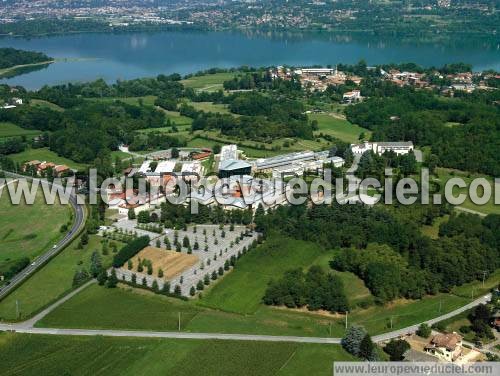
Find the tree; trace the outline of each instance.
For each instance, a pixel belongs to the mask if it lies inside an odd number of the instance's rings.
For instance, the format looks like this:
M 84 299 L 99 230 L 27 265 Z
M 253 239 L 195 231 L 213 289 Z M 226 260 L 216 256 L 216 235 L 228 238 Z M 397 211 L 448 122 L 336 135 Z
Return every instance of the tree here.
M 78 287 L 82 285 L 89 279 L 89 274 L 83 269 L 79 269 L 81 270 L 77 270 L 74 275 L 73 280 L 72 286 L 74 287 Z
M 91 258 L 90 269 L 90 273 L 93 278 L 96 278 L 99 274 L 102 268 L 102 264 L 100 254 L 96 251 L 95 250 L 92 254 Z
M 196 294 L 196 290 L 194 286 L 191 286 L 190 290 L 189 292 L 190 296 L 194 296 Z
M 160 292 L 159 291 L 159 287 L 157 282 L 156 279 L 155 279 L 152 284 L 152 286 L 151 286 L 153 291 L 156 293 Z
M 82 235 L 80 241 L 83 246 L 88 244 L 89 238 L 89 236 L 86 230 Z
M 159 248 L 161 247 L 161 243 L 160 239 L 157 239 L 156 242 L 156 247 Z
M 204 284 L 200 279 L 197 283 L 196 288 L 197 290 L 202 291 L 204 288 Z
M 205 274 L 204 279 L 204 283 L 205 285 L 209 285 L 210 283 L 210 276 L 207 274 Z
M 107 280 L 107 273 L 105 269 L 101 269 L 101 270 L 98 276 L 97 277 L 98 284 L 101 286 L 104 286 Z
M 358 356 L 364 359 L 369 360 L 375 360 L 376 358 L 376 347 L 374 343 L 373 343 L 369 334 L 365 334 L 365 335 L 360 343 Z
M 161 269 L 163 268 L 159 268 L 158 272 L 158 276 L 159 278 L 163 278 L 164 274 L 163 270 Z
M 346 351 L 355 356 L 359 356 L 361 343 L 366 336 L 366 332 L 362 326 L 352 325 L 348 330 L 344 337 L 342 338 L 341 343 L 342 346 Z
M 162 288 L 162 294 L 167 295 L 170 293 L 170 284 L 167 282 L 165 282 Z
M 127 264 L 128 270 L 132 270 L 133 268 L 133 263 L 131 259 L 129 260 L 128 260 Z
M 136 215 L 134 209 L 132 208 L 131 207 L 128 211 L 128 218 L 129 220 L 133 220 L 136 219 Z
M 431 334 L 432 330 L 427 324 L 423 323 L 421 323 L 416 332 L 417 335 L 423 338 L 429 338 Z
M 218 277 L 217 272 L 214 270 L 212 273 L 211 278 L 212 280 L 216 280 Z
M 389 354 L 391 362 L 392 361 L 400 361 L 404 360 L 404 354 L 406 351 L 410 349 L 410 345 L 407 341 L 403 340 L 396 340 L 392 339 L 384 348 L 384 351 L 388 354 Z
M 137 277 L 135 273 L 133 273 L 131 277 L 131 283 L 134 285 L 136 285 L 137 281 Z
M 112 268 L 111 271 L 111 273 L 108 279 L 107 284 L 106 286 L 109 288 L 114 288 L 117 286 L 118 280 L 117 275 L 116 277 L 116 272 L 114 268 Z
M 188 248 L 190 246 L 190 242 L 188 237 L 186 235 L 183 239 L 183 244 L 182 242 L 183 247 Z
M 174 289 L 174 295 L 179 296 L 181 296 L 181 287 L 178 285 L 176 285 Z
M 169 250 L 171 248 L 171 244 L 169 238 L 166 236 L 165 235 L 164 241 L 166 249 Z

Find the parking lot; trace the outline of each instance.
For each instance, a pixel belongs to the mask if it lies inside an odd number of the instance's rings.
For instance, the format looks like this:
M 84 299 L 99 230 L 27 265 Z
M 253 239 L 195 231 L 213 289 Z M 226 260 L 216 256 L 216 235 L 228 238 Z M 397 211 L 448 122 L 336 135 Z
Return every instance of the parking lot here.
M 165 238 L 167 238 L 171 246 L 167 249 L 176 250 L 175 242 L 176 236 L 181 245 L 185 242 L 184 238 L 188 238 L 192 254 L 198 256 L 199 262 L 183 272 L 169 280 L 172 293 L 176 285 L 180 285 L 182 295 L 189 296 L 189 292 L 192 286 L 196 287 L 197 282 L 203 279 L 206 274 L 210 276 L 214 271 L 218 272 L 219 268 L 224 267 L 225 262 L 242 251 L 244 247 L 248 248 L 257 237 L 255 232 L 247 233 L 247 227 L 235 225 L 231 232 L 231 225 L 225 225 L 221 228 L 217 225 L 189 225 L 186 231 L 182 230 L 165 229 L 162 234 L 147 231 L 136 228 L 136 220 L 123 219 L 113 225 L 127 231 L 136 231 L 139 236 L 148 235 L 151 239 L 150 245 L 156 248 L 159 239 L 159 248 L 166 249 Z M 142 279 L 145 278 L 149 287 L 155 279 L 162 290 L 165 280 L 154 275 L 136 272 L 137 283 L 141 283 Z M 125 268 L 121 268 L 116 271 L 119 279 L 124 277 L 126 281 L 131 281 L 133 273 Z M 189 253 L 188 247 L 182 246 L 181 252 Z M 194 247 L 197 242 L 198 247 Z

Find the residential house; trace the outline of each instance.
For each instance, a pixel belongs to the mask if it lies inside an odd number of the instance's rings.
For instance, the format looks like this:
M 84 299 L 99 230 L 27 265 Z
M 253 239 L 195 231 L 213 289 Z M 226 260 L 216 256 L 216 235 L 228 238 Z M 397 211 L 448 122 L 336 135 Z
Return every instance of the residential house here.
M 462 352 L 462 337 L 455 332 L 451 333 L 434 335 L 431 339 L 429 344 L 424 348 L 425 352 L 434 356 L 444 361 L 452 362 L 456 360 L 461 356 Z

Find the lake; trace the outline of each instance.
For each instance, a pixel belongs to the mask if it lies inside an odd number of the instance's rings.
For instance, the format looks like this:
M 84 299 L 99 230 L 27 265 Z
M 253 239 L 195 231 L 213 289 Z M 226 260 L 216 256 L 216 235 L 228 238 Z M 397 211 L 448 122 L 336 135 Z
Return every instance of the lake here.
M 128 79 L 172 73 L 186 74 L 213 67 L 234 67 L 246 65 L 255 67 L 286 64 L 294 66 L 320 64 L 355 63 L 364 58 L 370 64 L 413 62 L 426 66 L 439 66 L 453 62 L 464 62 L 473 64 L 475 70 L 494 69 L 500 72 L 500 53 L 498 41 L 470 43 L 406 43 L 398 40 L 356 39 L 349 36 L 338 36 L 319 34 L 292 35 L 246 34 L 235 32 L 203 32 L 185 31 L 181 32 L 82 34 L 76 34 L 25 39 L 10 37 L 0 38 L 0 47 L 12 47 L 20 49 L 41 51 L 59 60 L 46 68 L 0 81 L 12 85 L 21 85 L 30 89 L 36 89 L 46 84 L 51 85 L 67 82 L 86 81 L 102 78 L 109 82 L 119 79 Z

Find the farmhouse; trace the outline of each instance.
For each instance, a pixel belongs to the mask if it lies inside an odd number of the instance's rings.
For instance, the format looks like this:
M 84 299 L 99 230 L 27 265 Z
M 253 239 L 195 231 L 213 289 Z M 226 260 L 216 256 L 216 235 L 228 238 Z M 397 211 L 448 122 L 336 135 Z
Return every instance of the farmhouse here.
M 351 151 L 356 155 L 361 155 L 368 151 L 372 151 L 377 154 L 380 155 L 387 151 L 391 151 L 399 155 L 407 154 L 414 149 L 413 143 L 411 141 L 407 142 L 368 142 L 366 141 L 360 144 L 351 144 Z
M 462 337 L 454 332 L 455 333 L 442 334 L 438 334 L 432 337 L 430 342 L 425 348 L 425 352 L 445 361 L 454 361 L 458 359 L 462 353 Z

